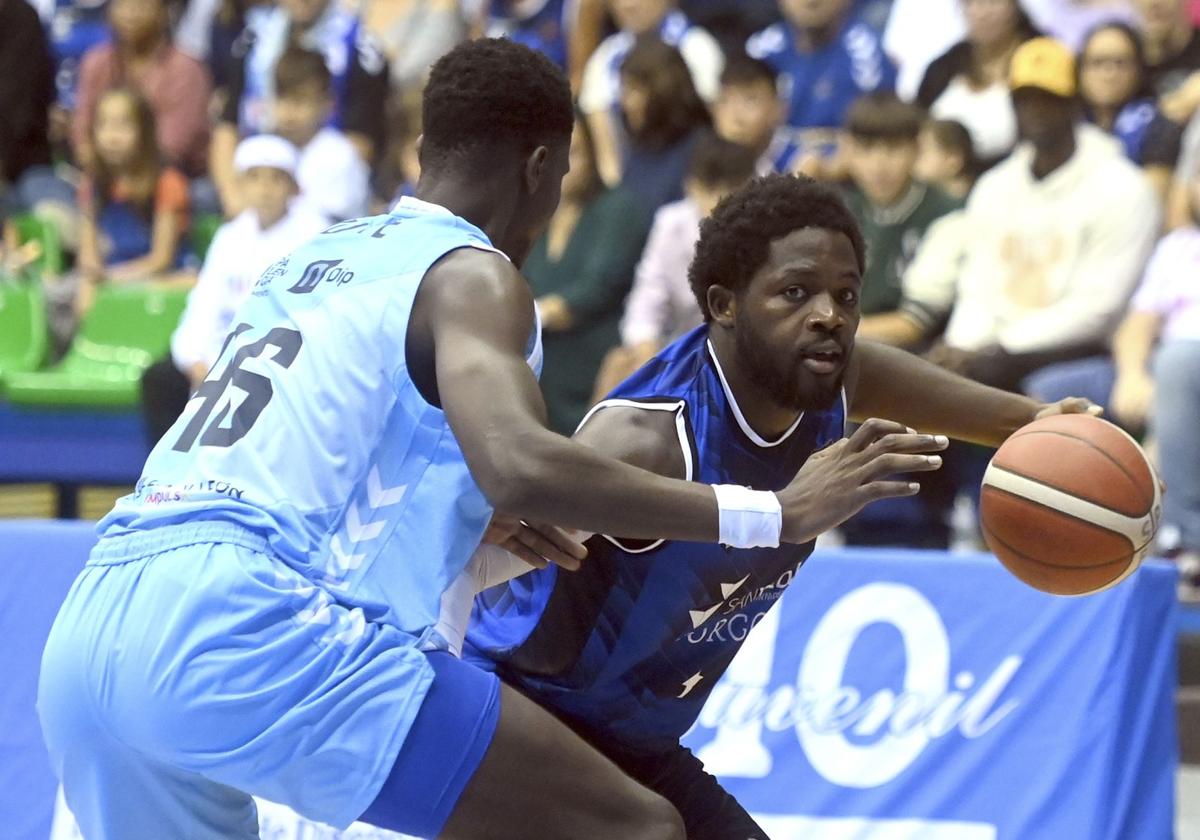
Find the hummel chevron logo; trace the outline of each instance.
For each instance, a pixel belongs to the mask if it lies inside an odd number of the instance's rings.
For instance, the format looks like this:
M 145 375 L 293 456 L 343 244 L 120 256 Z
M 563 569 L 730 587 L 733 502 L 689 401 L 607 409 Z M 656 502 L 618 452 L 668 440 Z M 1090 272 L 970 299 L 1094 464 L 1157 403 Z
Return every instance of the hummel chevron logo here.
M 383 488 L 377 465 L 373 466 L 369 474 L 367 486 L 368 498 L 371 509 L 377 509 L 396 504 L 402 500 L 407 490 L 407 484 L 391 488 Z
M 362 611 L 358 609 L 353 609 L 348 614 L 347 626 L 343 627 L 337 631 L 328 633 L 322 638 L 322 642 L 331 643 L 335 642 L 345 645 L 355 642 L 364 635 L 366 624 Z
M 352 544 L 372 540 L 379 536 L 385 526 L 386 522 L 370 522 L 371 515 L 381 508 L 395 505 L 403 499 L 407 491 L 407 484 L 391 487 L 384 487 L 377 466 L 373 466 L 369 474 L 367 482 L 367 500 L 370 510 L 365 518 L 361 512 L 358 505 L 350 504 L 346 516 L 346 532 Z
M 331 608 L 332 600 L 323 593 L 318 593 L 315 606 L 298 611 L 295 617 L 304 624 L 330 625 L 333 620 Z
M 341 572 L 347 572 L 358 568 L 361 564 L 365 557 L 365 554 L 352 554 L 348 552 L 342 547 L 339 535 L 335 534 L 332 538 L 330 544 L 330 550 L 333 555 L 335 563 Z
M 346 531 L 353 545 L 363 541 L 372 540 L 379 536 L 385 526 L 385 522 L 372 522 L 364 525 L 360 517 L 357 505 L 351 504 L 347 510 L 346 519 Z

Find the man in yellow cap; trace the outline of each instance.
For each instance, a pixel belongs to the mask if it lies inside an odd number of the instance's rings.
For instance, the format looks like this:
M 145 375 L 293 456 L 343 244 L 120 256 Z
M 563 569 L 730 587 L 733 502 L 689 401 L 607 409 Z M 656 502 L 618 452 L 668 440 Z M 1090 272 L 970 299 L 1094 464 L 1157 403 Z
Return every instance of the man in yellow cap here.
M 1035 179 L 1044 178 L 1069 160 L 1075 150 L 1075 126 L 1080 117 L 1076 100 L 1076 77 L 1074 57 L 1065 46 L 1050 38 L 1037 38 L 1027 42 L 1014 54 L 1010 70 L 1010 85 L 1020 139 L 1031 144 L 1035 152 L 1032 168 Z
M 969 198 L 957 236 L 963 248 L 939 248 L 945 255 L 920 254 L 904 279 L 905 301 L 933 315 L 950 315 L 942 341 L 932 352 L 934 359 L 985 384 L 1019 391 L 1026 376 L 1050 364 L 1105 352 L 1111 331 L 1120 318 L 1157 234 L 1160 214 L 1154 192 L 1139 169 L 1125 159 L 1118 141 L 1083 120 L 1076 98 L 1075 59 L 1066 46 L 1050 38 L 1035 38 L 1018 47 L 1010 66 L 1010 84 L 1021 142 L 1012 154 L 982 177 Z

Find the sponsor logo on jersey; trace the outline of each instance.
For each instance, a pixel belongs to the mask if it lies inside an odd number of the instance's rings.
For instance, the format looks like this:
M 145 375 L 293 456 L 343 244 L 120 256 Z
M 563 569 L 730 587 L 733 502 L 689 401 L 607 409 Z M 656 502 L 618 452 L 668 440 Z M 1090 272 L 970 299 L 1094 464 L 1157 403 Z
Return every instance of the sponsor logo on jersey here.
M 184 502 L 199 498 L 208 498 L 212 493 L 240 501 L 245 491 L 226 481 L 210 480 L 193 481 L 181 484 L 163 483 L 153 479 L 141 479 L 135 487 L 135 493 L 145 504 L 152 505 L 174 502 Z
M 750 630 L 759 623 L 792 582 L 800 566 L 782 573 L 776 580 L 756 589 L 744 593 L 734 594 L 716 607 L 702 613 L 704 621 L 686 636 L 689 643 L 715 642 L 722 643 L 744 641 Z M 718 612 L 722 615 L 714 622 L 708 622 L 708 618 Z M 755 609 L 761 603 L 761 608 Z
M 335 283 L 340 286 L 352 280 L 355 273 L 341 267 L 342 259 L 333 260 L 321 260 L 315 261 L 306 266 L 298 281 L 287 291 L 298 294 L 307 294 L 312 292 L 324 281 Z
M 258 278 L 253 287 L 252 294 L 260 296 L 266 294 L 272 281 L 276 278 L 285 274 L 289 265 L 289 261 L 288 257 L 283 257 L 267 268 Z

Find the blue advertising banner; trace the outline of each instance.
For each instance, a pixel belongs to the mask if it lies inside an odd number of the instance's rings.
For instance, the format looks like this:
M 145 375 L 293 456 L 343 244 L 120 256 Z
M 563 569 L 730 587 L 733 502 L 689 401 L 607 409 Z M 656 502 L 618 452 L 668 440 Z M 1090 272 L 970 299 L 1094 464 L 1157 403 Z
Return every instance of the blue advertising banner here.
M 1110 592 L 1083 598 L 1059 598 L 1037 593 L 1012 578 L 990 557 L 909 552 L 849 550 L 817 553 L 794 578 L 753 594 L 763 607 L 752 621 L 707 625 L 693 642 L 704 645 L 717 634 L 747 641 L 685 740 L 777 840 L 817 838 L 824 840 L 1150 840 L 1172 837 L 1177 743 L 1175 728 L 1175 576 L 1170 565 L 1152 562 Z M 31 840 L 78 838 L 69 813 L 55 806 L 55 782 L 41 741 L 34 704 L 41 648 L 59 604 L 92 543 L 90 527 L 57 523 L 0 524 L 0 668 L 5 682 L 0 698 L 0 817 L 4 837 Z M 363 825 L 342 833 L 303 820 L 280 806 L 260 802 L 262 836 L 280 840 L 381 840 L 398 837 Z
M 1177 746 L 1175 730 L 1174 572 L 1167 564 L 1149 563 L 1124 584 L 1099 595 L 1073 599 L 1043 595 L 1014 580 L 991 557 L 846 551 L 815 556 L 792 583 L 778 608 L 766 611 L 685 741 L 775 838 L 970 840 L 1169 838 L 1172 834 Z M 724 631 L 735 636 L 746 629 L 729 626 Z

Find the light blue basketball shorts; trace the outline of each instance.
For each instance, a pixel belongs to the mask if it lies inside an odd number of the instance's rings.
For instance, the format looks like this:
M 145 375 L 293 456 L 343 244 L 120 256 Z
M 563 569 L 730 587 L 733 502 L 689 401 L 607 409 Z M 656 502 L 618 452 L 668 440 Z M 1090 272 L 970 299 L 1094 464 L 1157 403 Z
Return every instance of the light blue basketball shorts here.
M 306 817 L 343 828 L 368 811 L 401 815 L 391 828 L 429 837 L 439 832 L 491 742 L 499 712 L 497 679 L 443 654 L 423 654 L 411 633 L 366 619 L 270 555 L 266 538 L 228 523 L 199 523 L 101 541 L 69 593 L 50 634 L 43 657 L 38 702 L 44 735 L 67 801 L 88 840 L 259 838 L 253 794 L 288 806 Z M 388 792 L 403 791 L 402 802 L 382 803 L 385 780 Z

